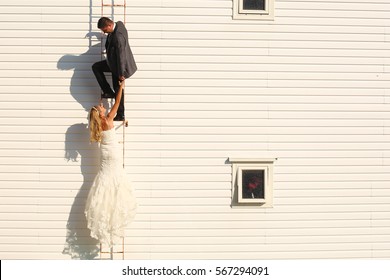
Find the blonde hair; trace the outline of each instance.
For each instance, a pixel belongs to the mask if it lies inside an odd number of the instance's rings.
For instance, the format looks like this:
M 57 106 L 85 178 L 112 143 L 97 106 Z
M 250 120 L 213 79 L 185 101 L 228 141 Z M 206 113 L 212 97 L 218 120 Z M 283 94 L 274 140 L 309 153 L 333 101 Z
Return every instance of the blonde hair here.
M 102 123 L 98 109 L 96 107 L 92 107 L 90 111 L 90 115 L 89 119 L 90 123 L 89 125 L 90 135 L 90 141 L 93 142 L 99 142 L 101 141 L 102 127 Z

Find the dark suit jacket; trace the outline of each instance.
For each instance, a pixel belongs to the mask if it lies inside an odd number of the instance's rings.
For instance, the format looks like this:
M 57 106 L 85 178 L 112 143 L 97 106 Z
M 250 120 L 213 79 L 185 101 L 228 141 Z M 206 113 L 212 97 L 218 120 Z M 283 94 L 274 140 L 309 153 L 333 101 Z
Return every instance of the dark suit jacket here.
M 128 33 L 122 21 L 118 21 L 113 32 L 108 35 L 105 46 L 107 55 L 107 61 L 111 71 L 114 75 L 118 76 L 125 76 L 123 77 L 128 78 L 136 72 L 137 68 L 128 40 Z

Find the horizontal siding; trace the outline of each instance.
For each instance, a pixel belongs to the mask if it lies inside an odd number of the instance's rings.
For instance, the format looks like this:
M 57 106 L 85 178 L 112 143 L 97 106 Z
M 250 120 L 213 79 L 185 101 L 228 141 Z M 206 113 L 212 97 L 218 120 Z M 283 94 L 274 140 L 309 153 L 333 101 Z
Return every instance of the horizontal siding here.
M 390 4 L 388 0 L 329 0 L 275 1 L 275 20 L 266 22 L 240 20 L 232 21 L 232 0 L 207 0 L 194 1 L 162 0 L 138 1 L 127 2 L 126 25 L 139 70 L 126 84 L 126 115 L 130 125 L 125 130 L 125 163 L 127 172 L 135 187 L 139 205 L 137 218 L 126 231 L 126 259 L 231 259 L 390 258 L 390 83 L 389 30 Z M 101 58 L 100 34 L 95 24 L 100 16 L 100 0 L 82 1 L 20 0 L 14 3 L 0 3 L 2 39 L 0 48 L 0 259 L 49 259 L 98 258 L 83 217 L 86 196 L 97 170 L 97 147 L 88 143 L 87 110 L 97 102 L 99 89 L 91 71 L 91 64 Z M 231 165 L 226 161 L 230 157 L 277 157 L 274 172 L 274 207 L 265 209 L 231 207 Z M 122 20 L 123 8 L 116 8 L 116 20 Z M 69 252 L 75 246 L 81 246 L 81 251 Z M 117 130 L 122 137 L 122 126 Z

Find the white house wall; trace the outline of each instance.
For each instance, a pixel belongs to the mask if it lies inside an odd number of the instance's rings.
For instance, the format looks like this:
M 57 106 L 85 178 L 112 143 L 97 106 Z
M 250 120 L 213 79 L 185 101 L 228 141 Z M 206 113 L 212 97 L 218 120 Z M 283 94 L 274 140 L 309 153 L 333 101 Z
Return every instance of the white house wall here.
M 390 93 L 389 89 L 390 33 L 390 2 L 386 0 L 326 0 L 275 0 L 275 21 L 232 20 L 232 0 L 127 0 L 126 21 L 132 48 L 139 70 L 126 84 L 126 117 L 130 125 L 125 129 L 125 158 L 126 170 L 136 189 L 139 207 L 136 219 L 126 232 L 125 247 L 127 259 L 231 259 L 264 258 L 268 259 L 329 258 L 390 258 Z M 100 0 L 24 0 L 12 1 L 0 0 L 0 7 L 0 154 L 0 259 L 61 259 L 98 257 L 85 225 L 83 210 L 86 195 L 96 173 L 98 161 L 96 147 L 88 143 L 87 110 L 98 101 L 99 89 L 91 71 L 91 63 L 100 60 L 99 30 L 95 26 L 101 12 Z M 228 157 L 252 158 L 277 157 L 274 169 L 274 207 L 265 209 L 231 208 L 231 166 Z M 123 19 L 121 8 L 116 8 L 114 20 Z M 105 14 L 111 16 L 109 8 Z

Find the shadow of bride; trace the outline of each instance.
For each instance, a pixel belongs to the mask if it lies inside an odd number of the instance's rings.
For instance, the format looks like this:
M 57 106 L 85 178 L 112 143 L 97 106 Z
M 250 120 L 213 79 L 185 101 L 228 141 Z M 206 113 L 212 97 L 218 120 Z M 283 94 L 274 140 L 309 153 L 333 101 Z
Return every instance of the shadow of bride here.
M 97 145 L 90 144 L 89 139 L 89 134 L 87 124 L 79 123 L 69 127 L 66 133 L 65 150 L 65 158 L 67 161 L 78 162 L 80 161 L 80 166 L 83 177 L 83 183 L 76 196 L 71 208 L 67 224 L 67 229 L 66 244 L 62 254 L 69 254 L 72 259 L 93 259 L 99 255 L 98 241 L 90 236 L 90 231 L 87 227 L 87 221 L 84 212 L 87 196 L 98 168 L 95 163 L 99 160 L 97 158 L 99 155 Z

